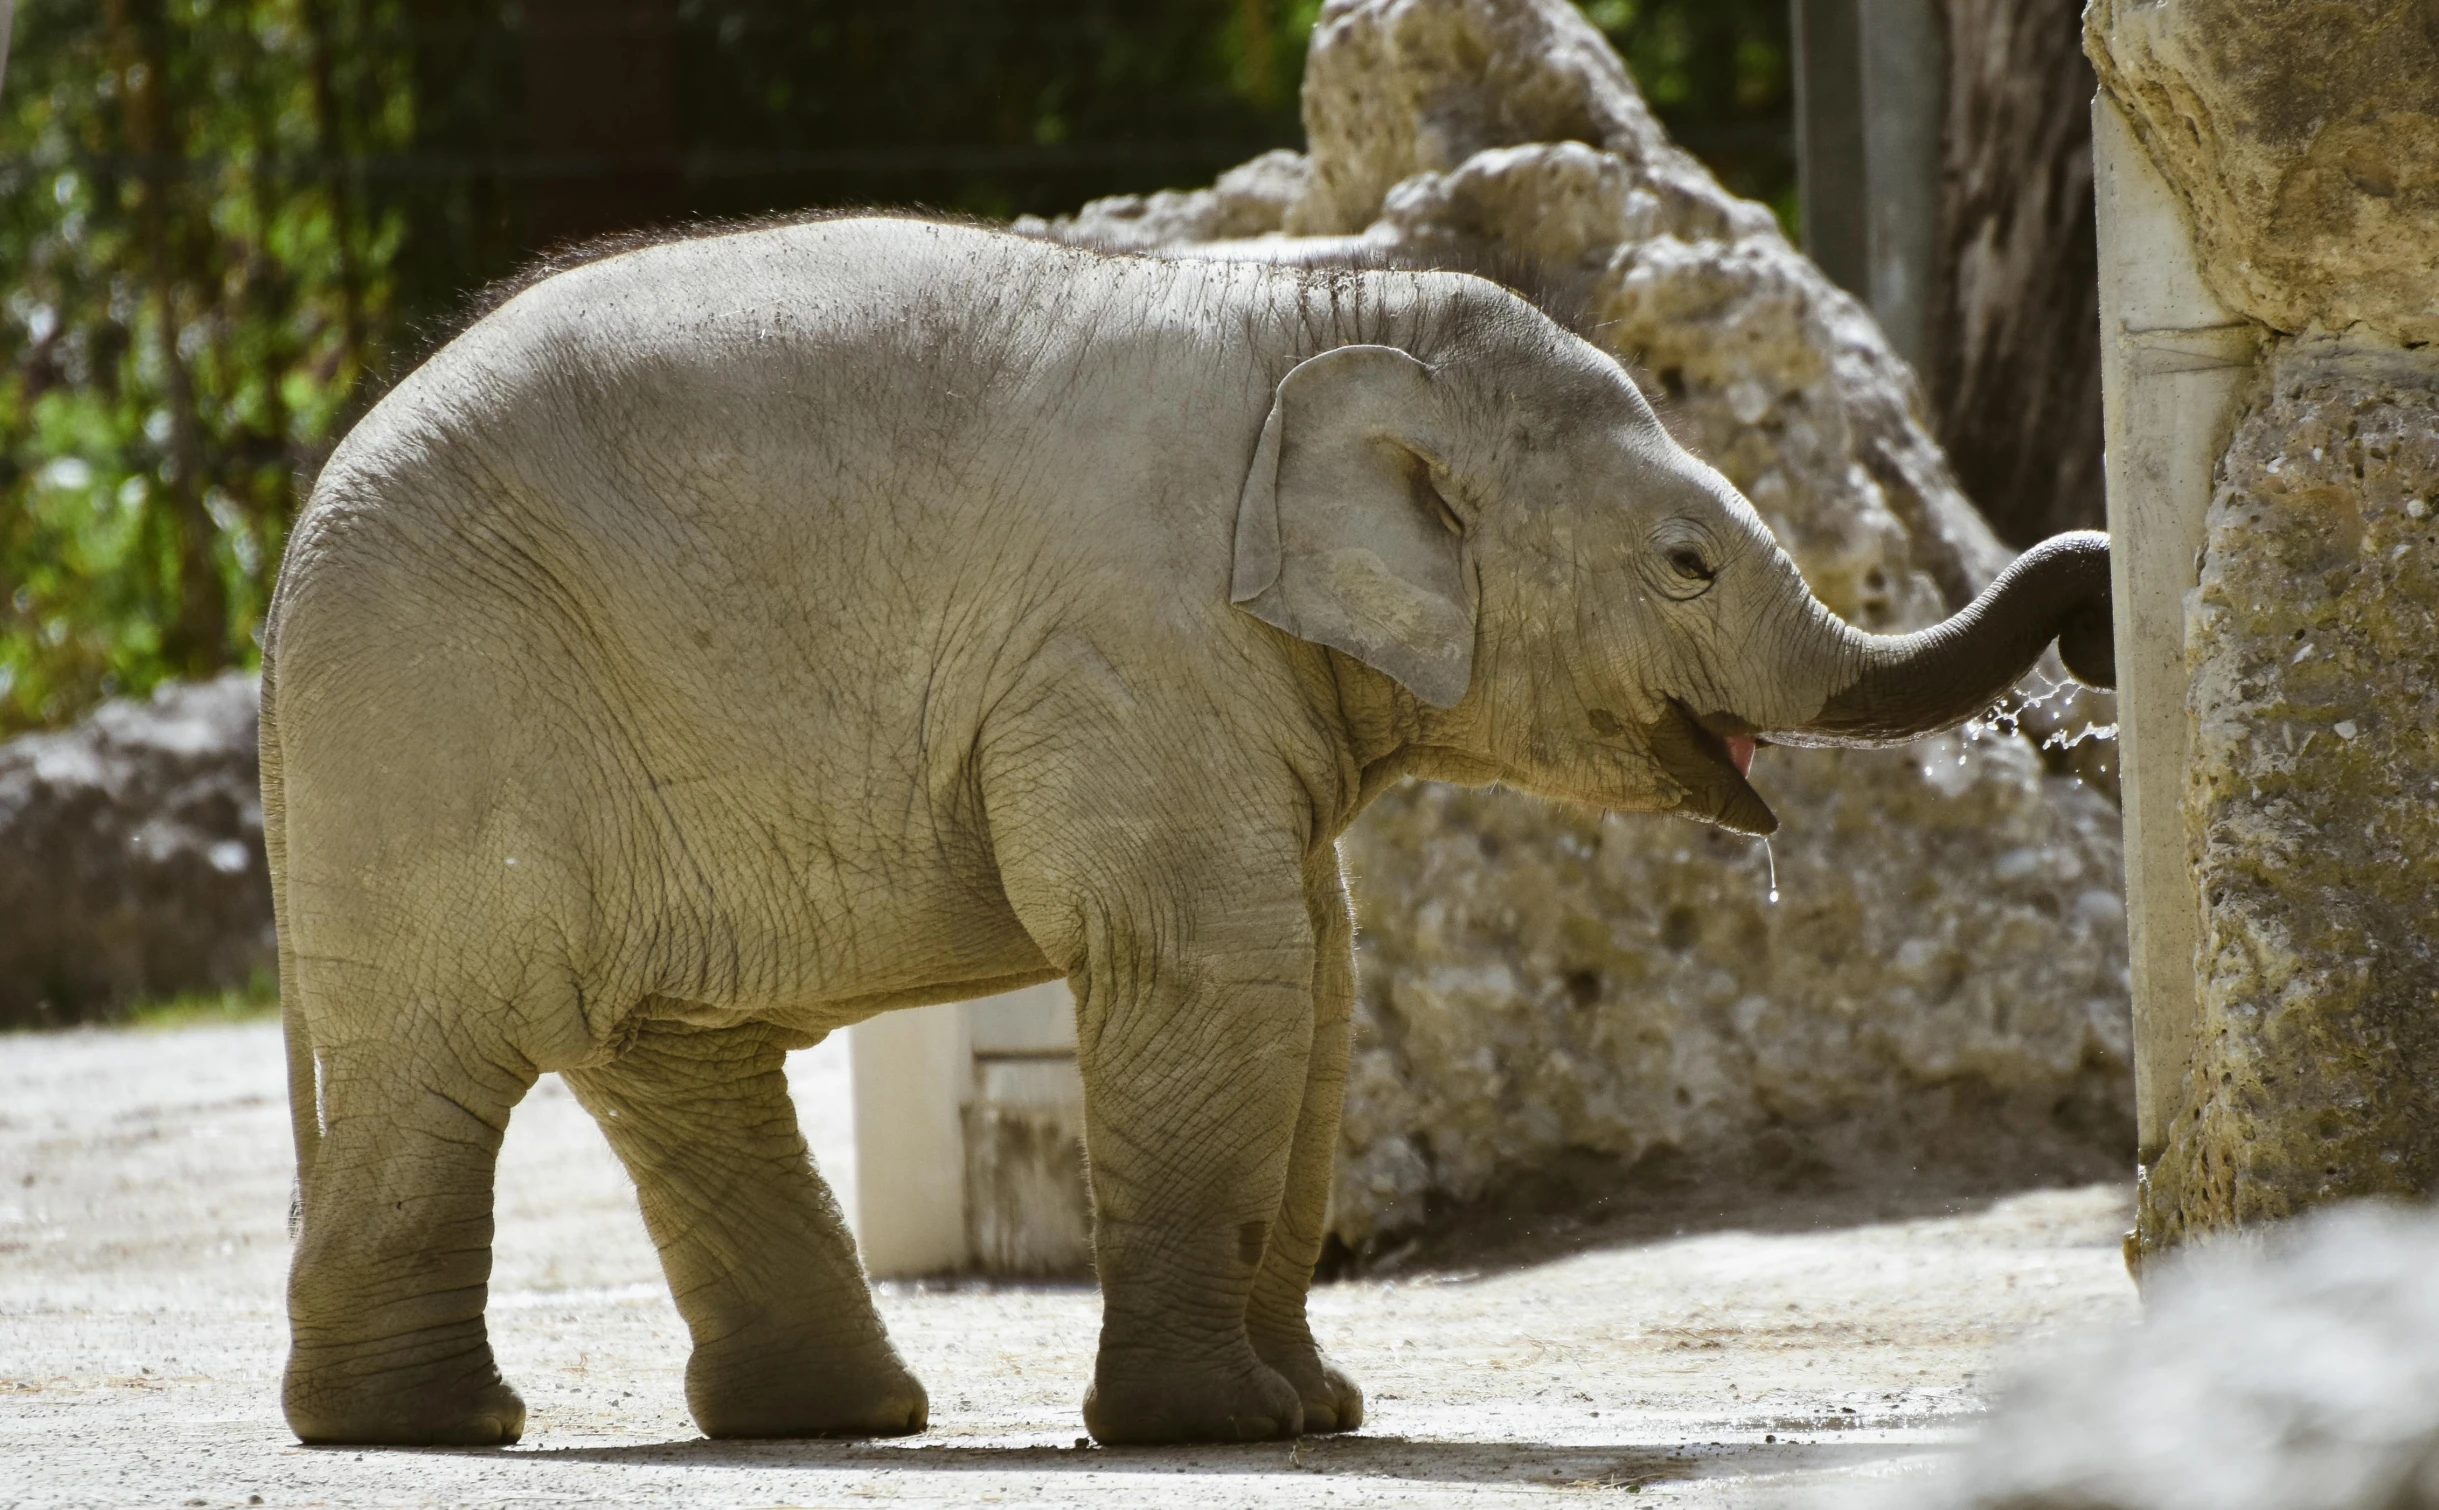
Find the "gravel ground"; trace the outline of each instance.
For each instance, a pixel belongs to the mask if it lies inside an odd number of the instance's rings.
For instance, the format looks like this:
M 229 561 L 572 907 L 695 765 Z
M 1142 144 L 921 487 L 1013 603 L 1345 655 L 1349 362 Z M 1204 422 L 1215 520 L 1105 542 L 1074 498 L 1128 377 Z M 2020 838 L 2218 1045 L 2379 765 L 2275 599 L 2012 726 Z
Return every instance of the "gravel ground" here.
M 503 1160 L 491 1327 L 500 1360 L 531 1408 L 525 1441 L 500 1451 L 303 1449 L 276 1412 L 289 1156 L 275 1025 L 0 1036 L 0 1506 L 836 1505 L 880 1500 L 916 1505 L 1501 1505 L 1611 1493 L 1701 1507 L 1802 1504 L 1920 1473 L 1981 1409 L 1980 1385 L 2013 1349 L 2060 1329 L 2129 1319 L 2135 1299 L 2117 1255 L 2127 1202 L 2114 1187 L 2033 1193 L 1943 1216 L 1787 1231 L 1723 1230 L 1599 1248 L 1528 1265 L 1338 1283 L 1315 1293 L 1316 1328 L 1368 1389 L 1370 1421 L 1358 1435 L 1239 1448 L 1101 1450 L 1078 1445 L 1097 1301 L 1085 1287 L 884 1286 L 880 1303 L 899 1345 L 932 1393 L 932 1429 L 906 1441 L 863 1444 L 727 1444 L 701 1440 L 682 1409 L 683 1337 L 622 1175 L 584 1114 L 551 1078 L 516 1113 Z M 792 1072 L 818 1159 L 843 1174 L 851 1167 L 844 1054 L 828 1045 L 798 1056 Z

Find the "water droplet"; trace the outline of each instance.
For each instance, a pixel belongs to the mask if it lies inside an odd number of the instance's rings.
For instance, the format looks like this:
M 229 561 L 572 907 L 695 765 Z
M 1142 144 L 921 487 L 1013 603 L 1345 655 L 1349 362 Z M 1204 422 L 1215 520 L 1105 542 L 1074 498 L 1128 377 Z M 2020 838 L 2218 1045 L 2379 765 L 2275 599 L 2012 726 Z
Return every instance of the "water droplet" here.
M 1769 880 L 1767 898 L 1769 905 L 1775 905 L 1779 902 L 1780 894 L 1775 865 L 1775 855 L 1771 840 L 1765 836 L 1761 841 L 1764 850 Z

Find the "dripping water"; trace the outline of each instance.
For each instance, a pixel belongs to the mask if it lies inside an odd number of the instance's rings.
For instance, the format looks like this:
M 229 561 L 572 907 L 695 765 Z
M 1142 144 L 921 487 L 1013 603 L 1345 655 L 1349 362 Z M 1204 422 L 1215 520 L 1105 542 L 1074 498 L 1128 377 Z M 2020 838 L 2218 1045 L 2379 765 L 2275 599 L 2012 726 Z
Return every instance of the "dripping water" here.
M 1779 902 L 1780 894 L 1776 870 L 1774 849 L 1770 838 L 1762 837 L 1761 842 L 1768 870 L 1768 887 L 1767 900 L 1770 905 L 1775 905 Z

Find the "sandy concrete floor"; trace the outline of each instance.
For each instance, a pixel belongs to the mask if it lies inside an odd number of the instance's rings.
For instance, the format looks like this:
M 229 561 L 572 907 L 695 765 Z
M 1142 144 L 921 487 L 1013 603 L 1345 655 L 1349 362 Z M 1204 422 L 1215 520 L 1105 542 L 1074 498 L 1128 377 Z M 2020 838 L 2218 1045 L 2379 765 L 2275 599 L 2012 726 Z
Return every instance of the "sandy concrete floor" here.
M 1088 1289 L 885 1286 L 880 1304 L 900 1345 L 932 1393 L 932 1430 L 899 1443 L 734 1445 L 700 1440 L 682 1409 L 683 1336 L 621 1174 L 589 1121 L 553 1078 L 516 1113 L 502 1167 L 492 1337 L 531 1410 L 525 1441 L 506 1451 L 306 1450 L 287 1436 L 276 1409 L 289 1159 L 275 1026 L 0 1037 L 0 1506 L 275 1505 L 1113 1505 L 1502 1504 L 1613 1494 L 1694 1506 L 1753 1506 L 1878 1497 L 1937 1457 L 1981 1408 L 1978 1387 L 2011 1351 L 2059 1329 L 2128 1318 L 2134 1303 L 2116 1248 L 2128 1214 L 2116 1190 L 2033 1193 L 1946 1217 L 1778 1233 L 1726 1230 L 1603 1249 L 1485 1274 L 1441 1273 L 1331 1285 L 1316 1293 L 1317 1329 L 1368 1389 L 1371 1419 L 1359 1435 L 1230 1449 L 1082 1450 L 1079 1411 L 1098 1309 Z M 825 1169 L 850 1165 L 843 1055 L 824 1045 L 793 1066 L 808 1129 Z

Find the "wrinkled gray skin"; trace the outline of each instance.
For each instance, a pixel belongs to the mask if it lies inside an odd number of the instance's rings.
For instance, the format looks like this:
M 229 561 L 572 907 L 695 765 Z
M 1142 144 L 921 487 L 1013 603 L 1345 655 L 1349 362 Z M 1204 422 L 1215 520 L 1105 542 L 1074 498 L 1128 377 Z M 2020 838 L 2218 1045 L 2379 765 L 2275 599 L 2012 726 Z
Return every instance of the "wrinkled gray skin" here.
M 287 1419 L 308 1442 L 506 1443 L 524 1418 L 485 1341 L 494 1159 L 509 1112 L 542 1072 L 562 1072 L 627 1164 L 694 1343 L 687 1398 L 712 1436 L 900 1433 L 924 1426 L 927 1399 L 884 1335 L 835 1204 L 811 1167 L 782 1081 L 782 1055 L 877 1012 L 1067 977 L 1076 987 L 1104 1328 L 1084 1418 L 1103 1442 L 1280 1437 L 1357 1425 L 1362 1394 L 1317 1351 L 1304 1317 L 1340 1110 L 1353 982 L 1348 904 L 1333 843 L 1372 796 L 1407 775 L 1510 786 L 1612 808 L 1676 811 L 1758 832 L 1775 821 L 1738 770 L 1741 735 L 1848 744 L 1903 738 L 1969 717 L 2069 624 L 2090 641 L 2106 552 L 2095 536 L 2052 542 L 1951 625 L 1904 641 L 1859 636 L 1822 609 L 1741 496 L 1669 440 L 1618 365 L 1494 285 L 1464 276 L 1122 259 L 920 220 L 865 218 L 680 241 L 595 262 L 527 289 L 411 375 L 339 448 L 293 538 L 267 636 L 263 755 L 301 1168 Z

